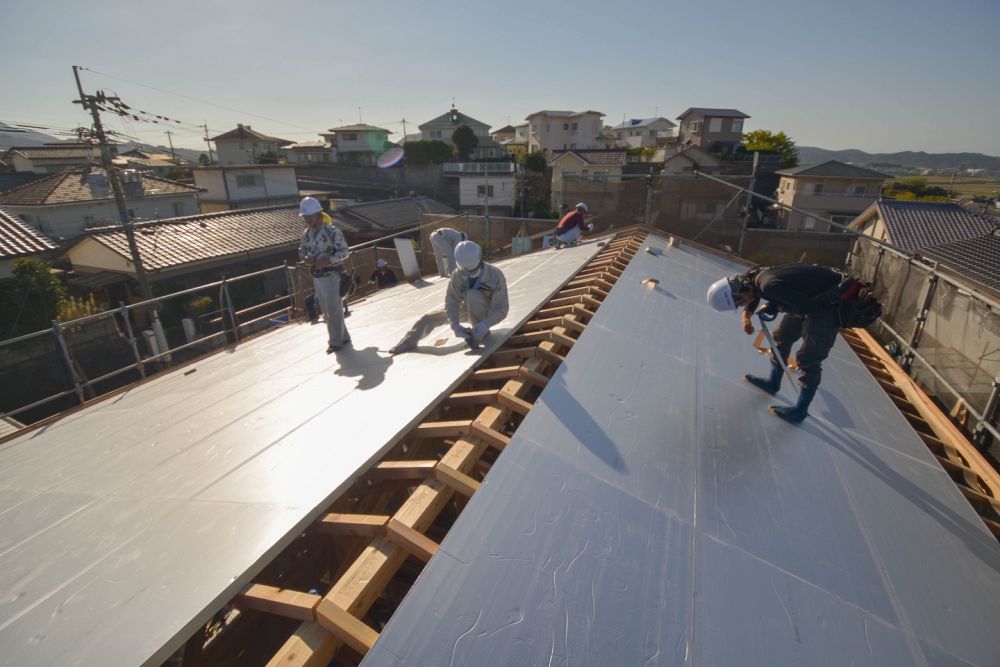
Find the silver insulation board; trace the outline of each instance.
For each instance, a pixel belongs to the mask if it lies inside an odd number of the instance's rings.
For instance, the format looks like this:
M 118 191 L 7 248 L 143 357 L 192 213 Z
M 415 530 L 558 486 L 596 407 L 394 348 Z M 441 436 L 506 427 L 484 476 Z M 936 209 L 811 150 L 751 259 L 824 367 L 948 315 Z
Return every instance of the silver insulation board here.
M 795 400 L 787 381 L 776 400 L 741 380 L 743 372 L 765 373 L 770 362 L 754 351 L 735 314 L 715 313 L 704 302 L 708 284 L 741 268 L 690 246 L 671 247 L 651 236 L 646 243 L 662 254 L 638 253 L 561 366 L 365 659 L 364 665 L 618 665 L 776 666 L 1000 665 L 1000 547 L 916 434 L 841 339 L 824 367 L 824 379 L 808 420 L 796 428 L 767 413 L 769 403 Z M 654 288 L 641 284 L 648 277 L 660 281 Z
M 385 290 L 353 309 L 348 322 L 355 348 L 338 356 L 325 356 L 326 326 L 291 325 L 99 401 L 0 446 L 0 665 L 159 665 L 222 606 L 350 484 L 397 441 L 600 249 L 594 242 L 576 248 L 527 255 L 501 263 L 508 280 L 511 309 L 485 349 L 473 352 L 451 337 L 446 325 L 426 338 L 417 352 L 391 357 L 384 353 L 423 313 L 443 307 L 445 282 L 437 280 Z

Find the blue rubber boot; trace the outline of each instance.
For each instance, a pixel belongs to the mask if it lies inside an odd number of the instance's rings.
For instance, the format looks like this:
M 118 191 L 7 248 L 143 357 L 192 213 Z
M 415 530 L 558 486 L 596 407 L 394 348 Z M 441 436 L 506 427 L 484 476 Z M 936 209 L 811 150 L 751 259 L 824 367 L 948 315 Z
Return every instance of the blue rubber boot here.
M 765 378 L 748 374 L 743 375 L 745 380 L 764 391 L 770 395 L 774 395 L 779 391 L 783 374 L 783 370 L 778 363 L 772 360 L 772 365 L 769 377 Z
M 795 405 L 790 407 L 786 406 L 770 406 L 769 411 L 773 414 L 791 423 L 797 424 L 802 422 L 808 414 L 808 408 L 812 401 L 816 393 L 816 388 L 801 388 L 798 399 Z

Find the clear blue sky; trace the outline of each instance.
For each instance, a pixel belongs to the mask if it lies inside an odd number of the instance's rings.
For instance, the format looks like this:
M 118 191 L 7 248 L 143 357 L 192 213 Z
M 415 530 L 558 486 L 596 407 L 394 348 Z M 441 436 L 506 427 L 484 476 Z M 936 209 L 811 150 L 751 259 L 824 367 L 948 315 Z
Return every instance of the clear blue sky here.
M 359 120 L 382 126 L 401 139 L 403 117 L 409 131 L 455 104 L 463 112 L 497 128 L 541 109 L 593 109 L 606 113 L 605 124 L 618 124 L 623 117 L 676 116 L 690 106 L 738 108 L 751 116 L 746 129 L 784 130 L 800 145 L 882 152 L 908 151 L 1000 153 L 1000 1 L 854 0 L 749 0 L 613 2 L 529 2 L 224 0 L 153 2 L 110 0 L 9 0 L 4 3 L 0 56 L 6 80 L 0 102 L 0 120 L 68 128 L 89 121 L 77 104 L 71 65 L 85 65 L 84 88 L 111 90 L 139 109 L 224 131 L 241 122 L 263 132 L 291 140 L 317 140 L 316 131 Z M 112 123 L 153 143 L 167 143 L 160 125 Z M 175 145 L 204 149 L 195 132 L 179 128 Z M 143 85 L 200 100 L 184 99 Z

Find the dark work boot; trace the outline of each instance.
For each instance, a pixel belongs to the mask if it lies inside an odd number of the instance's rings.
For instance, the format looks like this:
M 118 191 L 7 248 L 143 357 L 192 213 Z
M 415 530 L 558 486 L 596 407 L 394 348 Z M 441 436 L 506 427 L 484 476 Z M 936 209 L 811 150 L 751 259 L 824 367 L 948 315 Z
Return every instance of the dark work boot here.
M 772 365 L 769 377 L 765 378 L 748 374 L 743 375 L 745 380 L 764 391 L 770 395 L 774 395 L 779 391 L 782 379 L 783 371 L 780 365 L 772 360 Z
M 798 400 L 795 405 L 791 407 L 785 406 L 770 406 L 769 411 L 773 414 L 791 423 L 800 423 L 805 419 L 808 413 L 808 408 L 812 401 L 816 393 L 816 388 L 803 388 L 800 388 Z

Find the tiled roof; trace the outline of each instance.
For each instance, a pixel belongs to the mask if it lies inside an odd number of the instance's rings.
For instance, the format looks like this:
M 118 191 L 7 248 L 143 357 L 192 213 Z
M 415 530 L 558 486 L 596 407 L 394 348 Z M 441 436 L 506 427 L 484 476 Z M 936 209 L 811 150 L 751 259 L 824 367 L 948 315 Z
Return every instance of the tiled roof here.
M 55 159 L 78 158 L 87 158 L 96 153 L 93 148 L 81 147 L 40 146 L 38 147 L 15 147 L 10 149 L 5 155 L 12 155 L 16 154 L 28 159 Z
M 690 107 L 676 118 L 681 119 L 692 113 L 697 113 L 705 117 L 721 117 L 742 118 L 746 119 L 751 117 L 750 116 L 738 110 L 734 109 L 704 108 Z
M 279 250 L 297 248 L 305 227 L 298 213 L 298 206 L 286 206 L 230 211 L 139 223 L 135 224 L 135 236 L 145 268 L 151 271 L 160 271 L 175 268 L 186 264 L 269 249 Z M 77 243 L 92 239 L 125 258 L 131 258 L 128 242 L 124 231 L 119 226 L 89 230 Z
M 56 242 L 21 220 L 18 216 L 0 209 L 0 259 L 8 259 L 36 254 L 56 249 L 58 246 Z
M 657 118 L 634 119 L 630 119 L 627 121 L 614 126 L 612 129 L 617 130 L 645 127 L 657 121 L 662 120 L 664 121 L 672 127 L 677 125 L 668 119 L 656 117 Z
M 331 212 L 332 217 L 338 222 L 362 232 L 372 230 L 390 232 L 418 224 L 423 214 L 452 214 L 454 210 L 430 198 L 420 196 L 351 204 Z
M 299 142 L 290 144 L 283 146 L 283 149 L 288 150 L 306 150 L 329 149 L 332 147 L 332 143 L 321 141 L 307 141 L 305 142 Z
M 12 189 L 0 194 L 0 205 L 27 205 L 36 206 L 105 200 L 114 199 L 109 186 L 104 197 L 95 197 L 87 179 L 87 173 L 96 173 L 107 174 L 103 168 L 94 167 L 89 169 L 79 168 L 65 170 Z M 199 188 L 182 184 L 177 182 L 144 174 L 142 178 L 144 197 L 180 194 L 193 194 L 199 192 Z
M 606 114 L 597 111 L 589 110 L 577 112 L 560 110 L 542 110 L 533 113 L 526 117 L 526 120 L 536 115 L 544 114 L 550 117 L 575 117 L 587 114 L 597 114 L 602 117 Z
M 361 132 L 366 131 L 392 133 L 391 131 L 386 129 L 361 123 L 362 124 L 356 124 L 337 127 L 329 129 L 328 132 L 334 133 L 339 132 Z
M 587 163 L 593 165 L 624 165 L 626 162 L 627 151 L 623 149 L 573 149 L 562 151 L 553 151 L 552 157 L 549 162 L 553 163 L 563 156 L 572 153 Z
M 932 246 L 922 249 L 921 254 L 940 263 L 965 278 L 985 286 L 1000 293 L 1000 236 L 994 233 Z
M 212 138 L 211 141 L 241 140 L 250 139 L 261 141 L 274 142 L 284 145 L 291 143 L 291 141 L 274 137 L 268 136 L 253 130 L 248 126 L 241 125 L 235 129 L 224 133 Z
M 921 202 L 890 200 L 884 200 L 875 203 L 879 216 L 886 226 L 890 243 L 901 249 L 911 251 L 921 250 L 930 247 L 990 234 L 998 225 L 990 219 L 969 211 L 953 203 Z
M 816 165 L 809 165 L 780 170 L 774 173 L 786 176 L 806 176 L 847 178 L 891 179 L 891 176 L 872 170 L 848 164 L 834 160 L 830 160 Z

